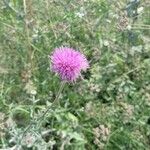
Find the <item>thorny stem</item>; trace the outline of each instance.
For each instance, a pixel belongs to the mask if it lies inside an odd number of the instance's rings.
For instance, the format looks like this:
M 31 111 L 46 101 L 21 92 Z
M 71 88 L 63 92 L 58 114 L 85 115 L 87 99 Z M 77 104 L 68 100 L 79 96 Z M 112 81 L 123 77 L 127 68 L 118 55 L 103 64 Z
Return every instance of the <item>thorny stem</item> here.
M 54 100 L 51 107 L 50 105 L 47 109 L 39 119 L 40 120 L 41 119 L 48 113 L 52 106 L 59 105 L 60 105 L 59 102 L 59 98 L 62 91 L 64 87 L 65 83 L 65 81 L 62 81 L 58 92 L 55 99 Z
M 46 111 L 41 115 L 42 116 L 37 119 L 38 125 L 41 121 L 49 111 L 52 107 L 58 104 L 59 106 L 59 98 L 62 91 L 65 85 L 65 81 L 62 81 L 59 89 L 55 99 L 54 100 L 51 106 L 49 106 L 46 110 Z M 23 138 L 32 125 L 33 123 L 34 122 L 30 122 L 30 123 L 24 131 L 21 138 L 18 143 L 18 146 L 20 146 L 23 139 Z

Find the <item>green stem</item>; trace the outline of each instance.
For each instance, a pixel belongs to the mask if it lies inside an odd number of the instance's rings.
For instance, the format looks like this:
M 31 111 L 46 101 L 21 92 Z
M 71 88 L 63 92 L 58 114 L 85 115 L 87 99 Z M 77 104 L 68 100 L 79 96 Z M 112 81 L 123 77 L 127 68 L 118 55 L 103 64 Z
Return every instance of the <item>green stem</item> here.
M 65 83 L 66 82 L 62 81 L 58 92 L 55 99 L 52 104 L 53 106 L 58 105 L 60 105 L 59 100 L 60 95 L 64 87 Z M 51 108 L 51 107 L 50 105 L 40 118 L 42 118 L 48 113 Z
M 53 106 L 56 106 L 54 105 L 59 104 L 59 98 L 62 91 L 65 85 L 65 83 L 66 82 L 62 81 L 58 92 L 55 99 L 54 100 L 53 104 L 52 105 L 52 106 L 49 106 L 46 111 L 42 114 L 43 115 L 36 120 L 39 121 L 38 123 L 39 125 L 42 120 L 52 107 Z M 23 138 L 32 125 L 33 123 L 34 122 L 30 122 L 30 123 L 24 131 L 22 135 L 21 140 L 20 140 L 18 145 L 21 145 L 21 143 L 23 139 Z

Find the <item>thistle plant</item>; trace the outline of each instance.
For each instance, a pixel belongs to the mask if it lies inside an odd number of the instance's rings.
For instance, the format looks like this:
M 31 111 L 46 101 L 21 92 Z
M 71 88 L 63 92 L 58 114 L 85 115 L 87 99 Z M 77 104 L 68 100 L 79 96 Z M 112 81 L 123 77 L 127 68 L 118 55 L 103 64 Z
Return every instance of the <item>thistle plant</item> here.
M 56 48 L 53 53 L 50 57 L 52 65 L 52 71 L 58 74 L 59 74 L 60 77 L 62 81 L 61 84 L 60 89 L 58 93 L 54 102 L 55 104 L 58 101 L 59 97 L 60 94 L 62 89 L 65 84 L 65 82 L 72 82 L 76 81 L 76 80 L 80 75 L 81 77 L 81 70 L 83 70 L 85 71 L 89 66 L 88 62 L 85 56 L 78 51 L 75 50 L 71 48 L 63 47 L 59 47 L 61 48 Z
M 56 48 L 53 53 L 50 57 L 51 64 L 52 64 L 51 70 L 59 75 L 61 80 L 61 84 L 55 99 L 54 100 L 52 106 L 49 106 L 43 114 L 39 117 L 37 121 L 37 125 L 39 125 L 41 121 L 49 111 L 51 108 L 57 104 L 59 104 L 59 97 L 64 87 L 65 83 L 72 83 L 76 81 L 81 75 L 81 70 L 86 71 L 87 68 L 89 68 L 89 64 L 88 61 L 84 55 L 78 51 L 73 49 L 74 48 L 61 47 L 60 48 Z M 19 143 L 20 146 L 21 142 L 26 134 L 28 130 L 29 130 L 32 125 L 32 121 L 27 128 L 24 131 L 22 135 L 22 137 Z

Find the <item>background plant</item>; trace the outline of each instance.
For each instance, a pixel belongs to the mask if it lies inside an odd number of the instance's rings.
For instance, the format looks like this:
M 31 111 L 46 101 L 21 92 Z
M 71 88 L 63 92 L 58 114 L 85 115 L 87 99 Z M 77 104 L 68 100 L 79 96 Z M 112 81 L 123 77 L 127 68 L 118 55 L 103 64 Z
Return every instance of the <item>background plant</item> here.
M 148 0 L 117 1 L 113 0 L 66 0 L 62 1 L 58 0 L 1 0 L 0 5 L 0 87 L 0 148 L 5 149 L 10 148 L 15 149 L 23 134 L 26 127 L 32 122 L 32 126 L 25 135 L 19 149 L 78 149 L 94 149 L 137 149 L 141 150 L 150 149 L 150 112 L 150 60 L 149 33 L 150 25 L 149 8 L 150 4 Z M 37 125 L 34 121 L 50 106 L 56 96 L 58 89 L 60 80 L 56 75 L 50 72 L 48 55 L 52 53 L 53 49 L 62 45 L 72 47 L 79 50 L 85 54 L 90 62 L 90 69 L 85 73 L 83 73 L 83 80 L 78 80 L 75 85 L 69 84 L 66 85 L 63 92 L 60 96 L 60 100 L 61 106 L 53 108 L 43 119 L 41 123 Z

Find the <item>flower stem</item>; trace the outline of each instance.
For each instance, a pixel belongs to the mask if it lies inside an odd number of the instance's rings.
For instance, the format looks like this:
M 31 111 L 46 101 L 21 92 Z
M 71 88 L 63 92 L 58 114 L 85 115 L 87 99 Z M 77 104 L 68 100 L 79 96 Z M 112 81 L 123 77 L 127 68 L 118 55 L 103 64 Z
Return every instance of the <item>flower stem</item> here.
M 55 99 L 54 100 L 52 104 L 52 106 L 59 105 L 60 105 L 59 100 L 60 95 L 64 87 L 65 83 L 66 82 L 62 81 L 58 92 Z M 51 106 L 47 108 L 47 109 L 40 118 L 42 118 L 48 113 L 51 108 Z
M 36 124 L 40 124 L 40 123 L 42 120 L 52 107 L 52 106 L 56 106 L 54 105 L 59 104 L 59 98 L 62 91 L 65 85 L 65 83 L 66 82 L 62 81 L 58 92 L 55 99 L 54 100 L 51 107 L 50 105 L 45 112 L 41 115 L 42 116 L 38 118 L 37 121 L 38 123 Z M 21 140 L 19 140 L 19 144 L 17 145 L 20 145 L 23 139 L 23 138 L 27 132 L 31 127 L 33 122 L 30 122 L 30 123 L 24 131 L 22 135 Z

